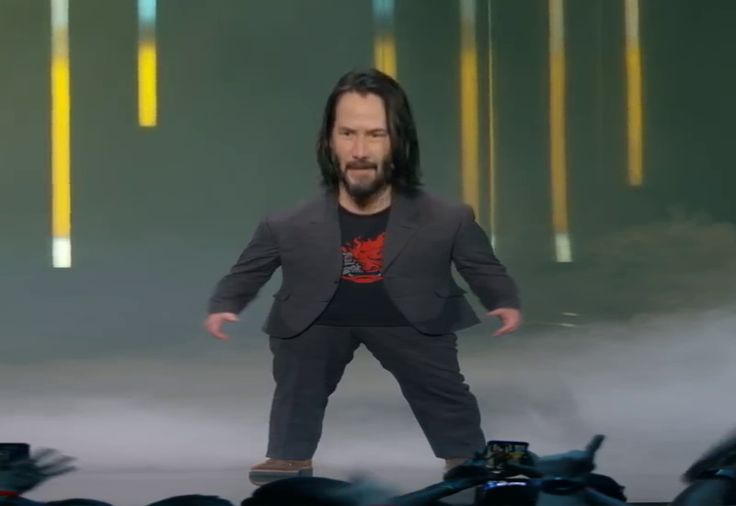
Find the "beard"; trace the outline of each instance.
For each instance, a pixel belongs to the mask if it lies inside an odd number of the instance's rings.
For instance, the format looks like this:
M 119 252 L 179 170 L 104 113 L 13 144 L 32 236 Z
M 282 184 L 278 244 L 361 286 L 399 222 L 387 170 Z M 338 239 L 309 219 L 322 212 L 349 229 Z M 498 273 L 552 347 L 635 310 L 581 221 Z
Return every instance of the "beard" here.
M 358 203 L 365 202 L 369 200 L 384 189 L 391 183 L 392 175 L 392 166 L 390 157 L 387 157 L 379 164 L 366 160 L 359 160 L 351 161 L 346 164 L 344 169 L 339 169 L 339 174 L 340 180 L 347 193 Z M 374 171 L 374 177 L 367 176 L 359 181 L 351 180 L 349 174 L 351 170 L 357 170 Z M 339 167 L 340 163 L 335 165 Z

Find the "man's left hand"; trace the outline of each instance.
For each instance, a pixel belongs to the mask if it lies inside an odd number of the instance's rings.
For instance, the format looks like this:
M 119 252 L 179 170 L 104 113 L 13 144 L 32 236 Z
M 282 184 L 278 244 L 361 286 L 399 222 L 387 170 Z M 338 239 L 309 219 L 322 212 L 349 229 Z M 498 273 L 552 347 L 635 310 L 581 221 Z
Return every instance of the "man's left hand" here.
M 504 335 L 514 332 L 520 327 L 522 319 L 521 313 L 518 309 L 510 308 L 498 308 L 489 312 L 488 315 L 498 317 L 502 325 L 492 336 L 496 337 Z

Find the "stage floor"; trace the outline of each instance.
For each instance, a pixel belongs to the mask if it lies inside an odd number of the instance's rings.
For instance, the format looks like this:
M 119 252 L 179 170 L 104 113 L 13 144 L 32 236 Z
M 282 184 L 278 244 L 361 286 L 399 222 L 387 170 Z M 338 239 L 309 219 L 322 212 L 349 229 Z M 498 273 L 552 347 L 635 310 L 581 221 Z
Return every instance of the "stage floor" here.
M 142 506 L 167 497 L 188 494 L 217 495 L 232 502 L 236 506 L 245 498 L 249 496 L 256 487 L 247 480 L 247 467 L 239 469 L 164 472 L 157 470 L 146 470 L 118 472 L 97 472 L 81 470 L 75 473 L 52 480 L 27 497 L 41 501 L 77 497 L 92 498 L 109 502 L 117 506 Z M 371 471 L 365 466 L 362 473 L 397 492 L 402 493 L 422 488 L 440 479 L 442 470 L 439 466 L 436 473 L 429 469 L 383 468 Z M 630 493 L 631 504 L 664 505 L 673 497 L 661 497 L 661 490 L 657 493 L 657 478 L 652 476 L 650 489 L 637 488 L 635 497 Z M 351 471 L 335 468 L 315 468 L 315 474 L 337 479 L 348 479 L 361 471 L 357 467 Z M 447 502 L 458 504 L 471 504 L 473 497 L 472 490 L 452 497 Z M 627 479 L 616 477 L 621 483 L 626 484 Z M 643 481 L 640 475 L 636 480 L 640 485 Z
M 215 494 L 237 504 L 254 490 L 247 477 L 249 466 L 263 459 L 273 385 L 269 353 L 263 340 L 241 338 L 211 356 L 197 349 L 183 356 L 134 356 L 5 364 L 0 367 L 0 395 L 13 409 L 2 415 L 2 439 L 30 443 L 33 449 L 52 448 L 77 458 L 78 472 L 49 481 L 28 497 L 44 500 L 80 497 L 98 498 L 119 506 L 143 505 L 178 494 Z M 715 440 L 732 429 L 734 410 L 713 410 L 719 399 L 729 398 L 733 377 L 714 373 L 701 399 L 677 360 L 672 363 L 678 374 L 665 375 L 666 368 L 640 362 L 664 354 L 662 346 L 618 350 L 595 343 L 547 339 L 530 346 L 528 340 L 491 341 L 470 336 L 462 342 L 461 357 L 465 376 L 479 400 L 488 439 L 526 440 L 537 455 L 548 455 L 582 447 L 597 432 L 608 437 L 596 458 L 597 470 L 623 484 L 631 503 L 667 503 L 683 488 L 677 477 Z M 360 349 L 330 402 L 316 459 L 315 475 L 346 480 L 359 471 L 402 493 L 419 489 L 441 480 L 443 462 L 435 457 L 395 382 L 364 349 Z

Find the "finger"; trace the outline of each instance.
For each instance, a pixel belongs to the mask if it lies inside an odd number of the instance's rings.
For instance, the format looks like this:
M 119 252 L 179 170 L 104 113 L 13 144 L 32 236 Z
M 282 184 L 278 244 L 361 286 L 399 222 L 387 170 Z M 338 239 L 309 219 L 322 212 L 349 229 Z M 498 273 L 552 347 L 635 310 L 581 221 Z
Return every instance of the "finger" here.
M 486 313 L 490 316 L 494 316 L 498 318 L 505 324 L 514 324 L 518 326 L 521 321 L 521 316 L 518 312 L 511 310 L 501 308 Z
M 50 467 L 61 466 L 66 465 L 77 460 L 76 458 L 64 455 L 55 455 L 53 460 L 47 458 L 47 462 L 39 462 L 40 466 L 52 468 Z
M 606 436 L 598 434 L 594 436 L 588 444 L 584 450 L 592 456 L 590 457 L 594 456 L 597 451 L 601 446 Z
M 51 471 L 62 468 L 67 467 L 76 460 L 74 457 L 63 456 L 47 462 L 37 462 L 37 467 L 45 471 Z
M 223 319 L 230 322 L 238 322 L 239 320 L 238 316 L 234 314 L 230 313 L 226 313 L 228 314 L 223 315 Z
M 58 476 L 76 471 L 78 471 L 76 467 L 71 465 L 67 465 L 62 467 L 56 467 L 51 468 L 45 467 L 41 468 L 41 473 L 45 476 L 49 478 Z
M 60 454 L 56 450 L 48 448 L 40 448 L 33 452 L 32 459 L 37 462 L 48 459 Z
M 228 335 L 223 332 L 218 330 L 219 331 L 212 331 L 211 334 L 216 338 L 225 341 L 229 340 L 230 338 Z
M 76 458 L 62 454 L 56 450 L 45 448 L 40 448 L 33 453 L 32 461 L 33 459 L 38 467 L 49 467 L 57 465 L 63 465 L 76 460 Z
M 506 319 L 507 315 L 506 311 L 503 309 L 497 309 L 486 313 L 490 316 L 495 316 L 501 319 Z
M 504 322 L 504 325 L 495 332 L 492 336 L 496 337 L 508 334 L 513 332 L 518 329 L 518 324 L 511 322 Z
M 78 470 L 71 464 L 76 458 L 64 455 L 53 449 L 42 448 L 34 452 L 33 457 L 25 462 L 36 468 L 40 474 L 48 478 L 57 476 Z
M 491 335 L 494 337 L 499 337 L 510 333 L 515 329 L 512 327 L 507 325 L 502 327 L 496 331 Z
M 221 340 L 228 340 L 229 336 L 223 332 L 222 333 L 220 322 L 213 322 L 208 324 L 207 329 L 210 334 L 215 337 Z

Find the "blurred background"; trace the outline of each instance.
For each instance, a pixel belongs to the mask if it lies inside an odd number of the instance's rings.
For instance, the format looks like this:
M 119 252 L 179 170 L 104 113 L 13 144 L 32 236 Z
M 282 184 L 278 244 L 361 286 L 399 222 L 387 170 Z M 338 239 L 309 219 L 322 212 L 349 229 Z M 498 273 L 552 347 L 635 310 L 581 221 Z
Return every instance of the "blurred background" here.
M 279 282 L 278 272 L 232 330 L 236 338 L 226 344 L 207 337 L 202 329 L 206 302 L 217 280 L 231 267 L 262 216 L 312 196 L 319 186 L 314 146 L 325 99 L 337 79 L 351 68 L 375 66 L 395 76 L 406 89 L 417 119 L 426 189 L 470 204 L 521 288 L 527 324 L 516 336 L 491 340 L 492 321 L 460 333 L 462 369 L 481 404 L 488 439 L 522 439 L 540 454 L 582 447 L 595 432 L 609 436 L 597 459 L 601 470 L 626 485 L 631 500 L 667 500 L 681 488 L 676 478 L 702 450 L 734 426 L 736 268 L 733 142 L 736 107 L 736 1 L 717 0 L 0 0 L 0 399 L 0 439 L 56 448 L 79 458 L 80 473 L 47 484 L 30 497 L 91 496 L 126 505 L 180 493 L 216 493 L 235 501 L 248 495 L 247 468 L 263 457 L 272 388 L 267 337 L 259 330 Z M 441 470 L 391 377 L 362 349 L 331 401 L 316 462 L 318 474 L 368 473 L 400 489 L 418 488 L 439 479 Z

